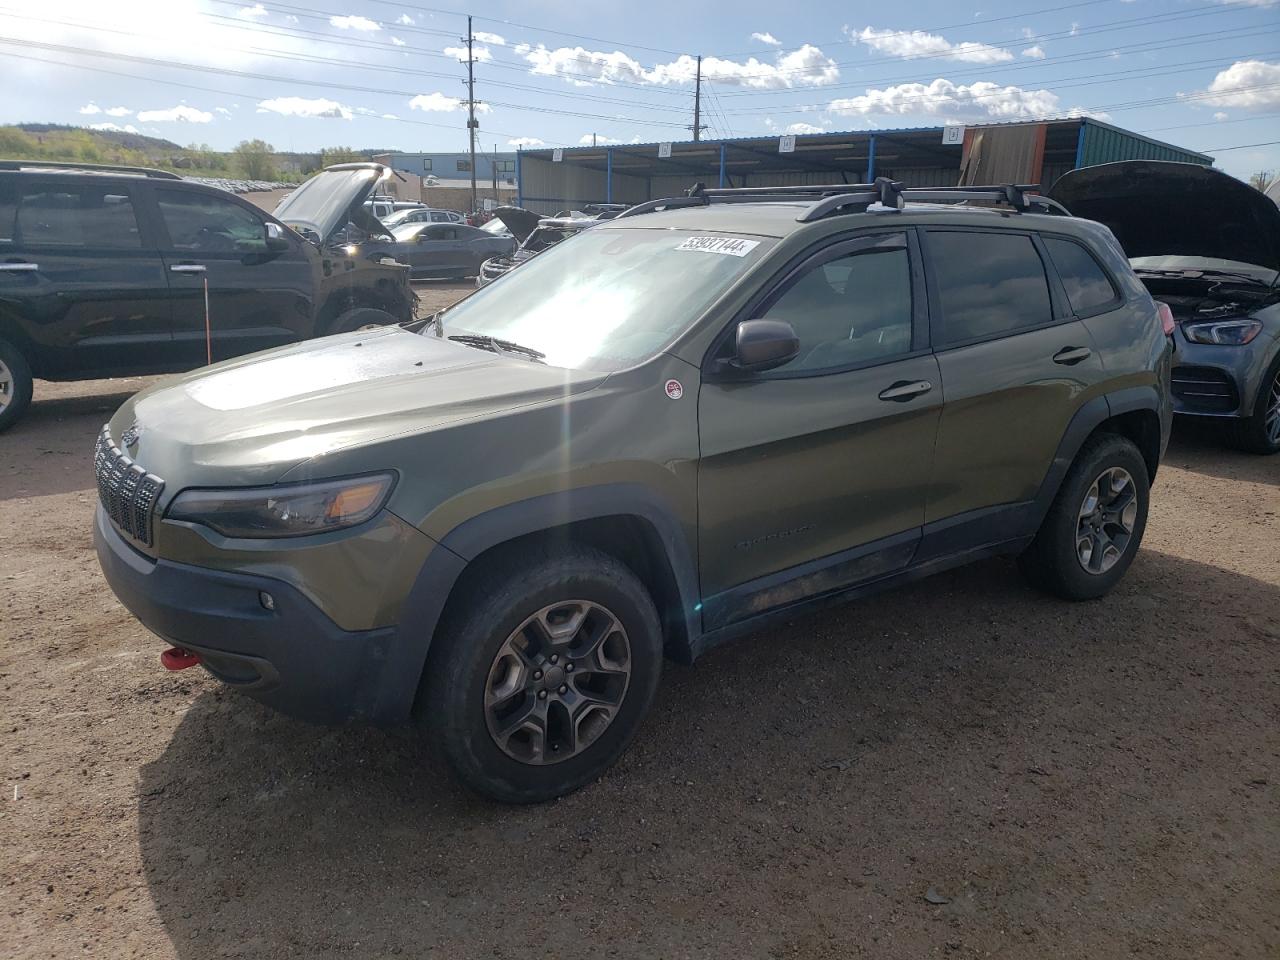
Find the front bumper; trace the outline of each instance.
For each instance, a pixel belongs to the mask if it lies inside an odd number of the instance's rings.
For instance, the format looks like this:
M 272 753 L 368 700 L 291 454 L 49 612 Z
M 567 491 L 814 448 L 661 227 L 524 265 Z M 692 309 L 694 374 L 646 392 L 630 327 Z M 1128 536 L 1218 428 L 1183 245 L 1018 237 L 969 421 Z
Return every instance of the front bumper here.
M 94 522 L 95 547 L 106 580 L 123 605 L 147 628 L 169 643 L 200 653 L 203 665 L 215 678 L 283 713 L 316 723 L 385 723 L 403 719 L 410 712 L 415 684 L 405 685 L 395 662 L 396 627 L 354 632 L 341 629 L 295 587 L 267 577 L 236 574 L 142 556 L 121 537 L 99 505 Z M 264 608 L 261 594 L 270 593 L 275 609 Z
M 1175 414 L 1204 417 L 1237 418 L 1251 416 L 1255 398 L 1270 361 L 1269 351 L 1274 350 L 1274 342 L 1264 334 L 1249 344 L 1241 346 L 1199 344 L 1187 341 L 1179 326 L 1175 332 L 1175 353 L 1171 387 Z

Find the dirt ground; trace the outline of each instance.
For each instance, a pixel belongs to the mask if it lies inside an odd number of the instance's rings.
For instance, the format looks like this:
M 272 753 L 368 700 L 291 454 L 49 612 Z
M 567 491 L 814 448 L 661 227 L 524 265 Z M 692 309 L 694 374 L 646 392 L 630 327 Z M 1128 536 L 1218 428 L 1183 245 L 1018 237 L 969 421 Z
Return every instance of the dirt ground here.
M 101 579 L 90 543 L 92 439 L 109 413 L 145 380 L 40 385 L 29 417 L 0 438 L 0 724 L 4 781 L 0 804 L 0 958 L 514 957 L 814 958 L 1029 957 L 1280 957 L 1280 462 L 1232 453 L 1203 432 L 1179 429 L 1157 482 L 1145 545 L 1125 581 L 1107 600 L 1072 606 L 1031 592 L 1008 561 L 986 562 L 742 640 L 687 668 L 668 664 L 655 711 L 625 759 L 601 781 L 564 800 L 533 808 L 498 807 L 465 793 L 410 731 L 313 729 L 226 692 L 198 670 L 167 674 L 157 661 L 161 646 L 119 606 Z

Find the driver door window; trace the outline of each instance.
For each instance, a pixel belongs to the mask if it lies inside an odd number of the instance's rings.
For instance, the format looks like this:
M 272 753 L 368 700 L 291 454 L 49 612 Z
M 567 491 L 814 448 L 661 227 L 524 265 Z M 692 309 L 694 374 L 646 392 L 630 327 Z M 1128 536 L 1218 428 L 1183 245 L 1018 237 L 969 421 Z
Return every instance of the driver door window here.
M 906 248 L 860 250 L 813 266 L 794 278 L 762 316 L 768 319 L 790 323 L 801 341 L 798 357 L 776 370 L 785 373 L 813 373 L 865 364 L 911 352 L 913 319 L 910 263 Z
M 158 206 L 170 239 L 170 249 L 194 252 L 266 252 L 264 220 L 233 201 L 201 193 L 159 189 L 157 193 Z

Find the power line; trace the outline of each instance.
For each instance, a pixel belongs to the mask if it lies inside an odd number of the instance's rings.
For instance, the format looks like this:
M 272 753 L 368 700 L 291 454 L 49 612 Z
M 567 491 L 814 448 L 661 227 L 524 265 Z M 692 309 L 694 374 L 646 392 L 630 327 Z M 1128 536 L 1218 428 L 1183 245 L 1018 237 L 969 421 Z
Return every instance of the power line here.
M 1212 152 L 1216 153 L 1225 152 L 1242 149 L 1246 149 L 1280 144 L 1280 141 L 1264 142 L 1223 147 L 1207 148 L 1203 152 Z

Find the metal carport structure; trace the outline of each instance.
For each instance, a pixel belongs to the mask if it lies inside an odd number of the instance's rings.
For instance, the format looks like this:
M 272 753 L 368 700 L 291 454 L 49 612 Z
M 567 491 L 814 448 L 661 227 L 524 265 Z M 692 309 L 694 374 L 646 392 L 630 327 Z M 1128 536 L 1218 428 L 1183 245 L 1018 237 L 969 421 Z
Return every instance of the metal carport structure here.
M 1003 169 L 1012 165 L 1016 172 L 1007 179 L 1048 185 L 1070 169 L 1123 159 L 1153 159 L 1212 164 L 1209 156 L 1165 143 L 1087 117 L 1056 120 L 991 124 L 967 127 L 961 143 L 943 143 L 945 127 L 833 132 L 782 137 L 774 136 L 662 143 L 616 144 L 557 149 L 543 148 L 519 151 L 516 162 L 517 204 L 548 215 L 594 202 L 633 203 L 681 194 L 695 182 L 724 187 L 805 185 L 836 182 L 859 183 L 887 176 L 911 186 L 955 185 L 966 161 L 985 135 L 987 156 L 1000 153 L 999 143 L 1017 134 L 1020 147 L 1005 150 Z

